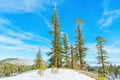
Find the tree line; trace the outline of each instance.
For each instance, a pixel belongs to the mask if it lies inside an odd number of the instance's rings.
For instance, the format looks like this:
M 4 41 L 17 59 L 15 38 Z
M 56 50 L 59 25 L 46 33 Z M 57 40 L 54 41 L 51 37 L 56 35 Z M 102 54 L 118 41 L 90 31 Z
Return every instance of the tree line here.
M 4 63 L 0 62 L 0 75 L 1 73 L 0 77 L 3 76 L 3 77 L 6 76 L 11 76 L 16 75 L 21 73 L 32 69 L 32 66 L 26 66 L 20 65 L 16 65 L 8 63 Z

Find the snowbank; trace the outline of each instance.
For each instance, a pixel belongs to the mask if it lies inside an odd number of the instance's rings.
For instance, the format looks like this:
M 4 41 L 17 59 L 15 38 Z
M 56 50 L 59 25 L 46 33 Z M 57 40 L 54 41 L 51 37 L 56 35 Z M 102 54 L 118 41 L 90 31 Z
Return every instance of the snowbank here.
M 69 69 L 59 69 L 59 73 L 55 74 L 51 73 L 51 69 L 47 69 L 44 73 L 44 75 L 43 76 L 39 76 L 39 75 L 36 70 L 32 71 L 29 71 L 19 75 L 11 77 L 5 78 L 0 78 L 0 80 L 94 80 L 96 79 L 90 78 L 90 77 L 83 74 L 81 74 L 73 70 Z

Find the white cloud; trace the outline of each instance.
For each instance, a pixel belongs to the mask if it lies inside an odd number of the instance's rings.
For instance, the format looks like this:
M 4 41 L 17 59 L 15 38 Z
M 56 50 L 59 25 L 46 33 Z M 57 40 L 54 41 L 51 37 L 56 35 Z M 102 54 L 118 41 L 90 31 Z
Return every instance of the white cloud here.
M 119 47 L 120 45 L 120 40 L 119 39 L 117 40 L 108 47 Z
M 116 41 L 111 44 L 112 45 L 108 45 L 104 48 L 108 51 L 109 54 L 120 54 L 120 40 L 116 40 Z
M 10 43 L 15 45 L 18 44 L 22 44 L 22 42 L 16 39 L 13 39 L 9 37 L 2 35 L 0 35 L 0 42 L 3 43 Z
M 104 22 L 102 22 L 102 27 L 101 28 L 108 26 L 110 26 L 113 20 L 113 16 L 108 17 L 105 21 L 104 19 Z
M 86 61 L 89 62 L 97 62 L 96 59 L 97 58 L 86 58 Z
M 0 21 L 0 31 L 3 33 L 0 33 L 11 37 L 12 37 L 24 40 L 28 40 L 38 42 L 40 42 L 45 44 L 50 45 L 51 40 L 50 42 L 50 40 L 46 38 L 30 32 L 21 31 L 23 30 L 19 29 L 16 31 L 16 29 L 17 27 L 10 22 L 9 20 L 1 18 Z M 13 27 L 14 25 L 15 28 L 11 29 L 11 27 Z M 6 27 L 5 25 L 9 26 L 10 27 Z
M 1 48 L 4 48 L 4 49 L 6 48 L 6 49 L 9 48 L 9 49 L 11 48 L 12 50 L 14 47 L 17 47 L 18 48 L 19 47 L 20 49 L 33 48 L 34 49 L 36 47 L 30 46 L 29 44 L 24 43 L 24 42 L 18 39 L 15 39 L 4 35 L 0 35 L 0 43 L 1 43 Z M 2 46 L 4 46 L 2 47 Z M 12 47 L 13 47 L 13 48 Z M 16 48 L 15 48 L 16 49 Z
M 110 26 L 114 21 L 120 17 L 120 9 L 110 10 L 108 9 L 110 4 L 110 1 L 112 0 L 104 0 L 103 5 L 103 10 L 104 8 L 103 13 L 103 14 L 98 22 L 98 25 L 99 23 L 101 27 L 99 28 L 102 28 Z M 112 6 L 112 5 L 111 4 L 111 6 Z
M 120 54 L 120 48 L 108 47 L 106 47 L 107 52 L 110 54 Z
M 110 45 L 105 45 L 105 48 L 104 48 L 107 52 L 109 57 L 108 61 L 113 64 L 120 65 L 120 56 L 119 58 L 120 54 L 120 48 L 119 44 L 120 46 L 120 41 L 119 40 L 114 42 Z M 98 54 L 97 55 L 97 50 L 95 45 L 97 44 L 95 43 L 87 43 L 86 46 L 88 49 L 87 54 L 88 54 L 85 59 L 91 66 L 98 66 L 96 58 L 95 58 Z M 91 55 L 92 55 L 92 56 L 91 57 Z
M 86 46 L 88 48 L 87 52 L 89 53 L 87 54 L 96 54 L 97 52 L 96 48 L 96 44 L 94 43 L 87 43 Z
M 116 41 L 110 45 L 105 45 L 105 49 L 108 53 L 109 54 L 120 54 L 120 46 L 119 48 L 120 43 L 117 42 L 120 42 L 120 41 Z M 88 53 L 91 54 L 97 54 L 96 44 L 94 43 L 88 43 L 90 44 L 86 44 L 86 46 L 88 49 Z
M 1 5 L 0 6 L 0 12 L 13 12 L 11 13 L 16 12 L 32 12 L 36 10 L 37 9 L 44 10 L 47 9 L 43 6 L 46 4 L 47 4 L 48 0 L 44 1 L 46 0 L 18 0 L 20 1 L 16 0 L 3 0 L 5 1 L 1 0 L 0 1 Z
M 38 13 L 36 13 L 37 15 L 41 17 L 46 25 L 46 26 L 52 30 L 53 30 L 49 20 L 44 16 L 42 14 Z
M 10 21 L 0 15 L 0 30 L 6 25 L 7 25 L 11 24 Z
M 48 12 L 52 10 L 49 9 L 49 5 L 51 5 L 52 7 L 53 1 L 51 0 L 19 0 L 21 1 L 15 0 L 3 0 L 5 1 L 0 0 L 1 5 L 0 6 L 0 12 L 7 13 L 21 13 L 32 12 L 37 15 L 41 17 L 44 22 L 47 26 L 48 27 L 51 29 L 52 29 L 50 23 L 50 22 L 42 13 L 42 11 L 48 11 Z M 57 0 L 58 6 L 66 2 L 64 1 L 66 0 L 59 0 L 58 2 Z
M 26 43 L 21 40 L 12 38 L 4 35 L 0 35 L 0 49 L 2 49 L 9 50 L 7 49 L 12 50 L 20 50 L 31 51 L 35 51 L 39 48 L 37 47 L 41 47 L 43 53 L 44 52 L 49 51 L 49 48 L 45 46 L 39 46 Z
M 115 63 L 120 63 L 120 58 L 109 58 L 109 61 Z
M 51 0 L 18 0 L 20 1 L 16 0 L 3 0 L 5 1 L 1 0 L 0 1 L 1 5 L 0 6 L 0 12 L 7 12 L 8 14 L 8 12 L 12 13 L 17 12 L 23 12 L 21 13 L 26 12 L 33 12 L 37 10 L 48 10 L 47 7 L 49 5 L 53 4 L 53 1 Z M 58 2 L 57 0 L 58 6 L 66 2 L 64 1 L 66 0 L 59 0 Z
M 15 0 L 3 0 L 5 1 L 1 0 L 0 1 L 1 5 L 0 6 L 0 12 L 7 13 L 21 13 L 32 12 L 37 15 L 40 16 L 47 26 L 47 27 L 51 28 L 50 23 L 49 25 L 49 20 L 47 20 L 47 19 L 42 13 L 42 11 L 46 11 L 47 10 L 48 11 L 49 10 L 48 6 L 50 6 L 48 5 L 52 3 L 49 3 L 53 1 L 49 0 L 19 0 L 21 1 Z M 0 22 L 2 22 L 1 20 Z
M 109 4 L 111 0 L 103 0 L 103 4 L 102 5 L 104 9 L 104 11 L 107 11 L 109 6 Z
M 109 30 L 104 30 L 105 34 L 106 33 L 112 32 Z
M 98 62 L 96 58 L 86 58 L 85 60 L 87 61 L 90 66 L 100 66 L 100 64 L 98 64 Z M 111 58 L 111 57 L 107 60 L 114 65 L 120 65 L 120 58 Z
M 23 30 L 19 29 L 17 31 L 13 28 L 12 30 L 11 27 L 15 26 L 13 27 L 17 27 L 14 25 L 8 20 L 4 18 L 0 18 L 0 49 L 9 50 L 7 49 L 12 50 L 20 50 L 31 51 L 35 51 L 39 48 L 37 47 L 41 47 L 43 53 L 44 52 L 49 51 L 49 48 L 48 48 L 50 45 L 50 40 L 44 37 L 34 34 L 34 33 L 22 31 Z M 24 41 L 24 40 L 33 42 L 34 41 L 35 43 L 39 43 L 39 45 L 30 44 Z M 41 43 L 47 45 L 45 46 L 41 45 Z M 7 25 L 8 27 L 5 26 Z
M 9 23 L 9 21 L 5 19 L 1 18 L 0 19 L 0 25 L 6 24 L 7 26 Z
M 103 18 L 99 20 L 98 23 L 98 24 L 102 24 L 103 23 L 105 19 Z

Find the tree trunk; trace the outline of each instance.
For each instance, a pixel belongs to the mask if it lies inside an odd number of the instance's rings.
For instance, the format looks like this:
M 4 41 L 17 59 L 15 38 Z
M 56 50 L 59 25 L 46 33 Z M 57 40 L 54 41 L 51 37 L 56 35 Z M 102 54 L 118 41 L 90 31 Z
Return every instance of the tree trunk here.
M 57 48 L 56 50 L 57 46 L 57 41 L 56 32 L 57 34 L 56 30 L 56 26 L 57 26 L 55 22 L 54 29 L 54 66 L 56 69 L 58 65 L 57 61 L 58 63 L 57 56 Z

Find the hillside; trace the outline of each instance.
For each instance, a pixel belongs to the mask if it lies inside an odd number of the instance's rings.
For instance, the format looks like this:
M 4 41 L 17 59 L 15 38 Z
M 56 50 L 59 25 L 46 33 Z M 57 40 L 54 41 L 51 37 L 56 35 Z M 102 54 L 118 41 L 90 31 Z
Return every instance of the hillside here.
M 55 74 L 51 73 L 51 69 L 47 69 L 44 73 L 44 75 L 42 76 L 39 75 L 37 71 L 38 70 L 29 71 L 16 76 L 4 78 L 0 78 L 0 80 L 94 80 L 96 79 L 90 78 L 90 77 L 83 74 L 82 74 L 70 69 L 59 69 L 59 72 Z
M 11 63 L 12 64 L 25 66 L 30 66 L 34 64 L 34 60 L 23 59 L 19 58 L 9 58 L 5 59 L 0 61 L 0 62 L 7 63 Z

